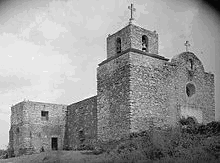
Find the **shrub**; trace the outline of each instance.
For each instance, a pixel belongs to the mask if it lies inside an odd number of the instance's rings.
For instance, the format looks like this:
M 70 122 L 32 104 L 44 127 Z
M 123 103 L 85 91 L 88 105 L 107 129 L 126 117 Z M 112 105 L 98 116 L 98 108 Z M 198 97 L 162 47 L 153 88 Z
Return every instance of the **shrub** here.
M 146 159 L 145 155 L 139 150 L 135 150 L 131 151 L 124 151 L 119 154 L 117 154 L 113 155 L 112 160 L 113 162 L 122 163 L 135 163 L 139 160 L 143 160 Z
M 213 156 L 217 159 L 219 159 L 220 157 L 220 136 L 212 136 L 214 137 L 210 137 L 208 138 L 203 140 L 202 142 L 203 148 L 207 153 L 212 155 Z
M 149 162 L 165 162 L 170 163 L 175 162 L 179 163 L 204 162 L 220 162 L 220 147 L 219 122 L 212 122 L 206 125 L 202 124 L 198 124 L 193 118 L 184 118 L 180 120 L 179 124 L 176 128 L 172 128 L 160 129 L 152 128 L 151 131 L 145 131 L 128 134 L 130 135 L 119 140 L 115 140 L 108 142 L 99 142 L 97 148 L 100 153 L 105 153 L 111 156 L 111 159 L 107 162 L 126 162 L 130 163 L 135 162 L 142 162 L 140 163 Z
M 94 151 L 96 154 L 100 154 L 105 152 L 108 153 L 109 153 L 115 149 L 116 149 L 117 145 L 124 140 L 122 139 L 118 140 L 104 141 L 97 140 L 95 145 L 94 146 Z
M 82 144 L 76 149 L 79 150 L 94 150 L 94 147 L 92 145 L 88 144 Z

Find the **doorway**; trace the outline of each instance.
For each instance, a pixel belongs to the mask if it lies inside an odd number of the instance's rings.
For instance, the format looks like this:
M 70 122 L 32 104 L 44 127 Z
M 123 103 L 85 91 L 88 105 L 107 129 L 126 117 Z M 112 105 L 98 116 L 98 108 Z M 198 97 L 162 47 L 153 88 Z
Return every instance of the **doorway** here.
M 58 150 L 58 138 L 56 137 L 52 137 L 51 142 L 52 151 L 53 150 Z

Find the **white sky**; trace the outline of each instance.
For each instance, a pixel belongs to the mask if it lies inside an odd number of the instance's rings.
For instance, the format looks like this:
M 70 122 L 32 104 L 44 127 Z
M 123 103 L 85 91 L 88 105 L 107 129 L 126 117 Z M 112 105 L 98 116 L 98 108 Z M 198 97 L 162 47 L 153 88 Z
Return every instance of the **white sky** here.
M 99 63 L 103 61 L 106 57 L 106 38 L 109 33 L 111 34 L 127 25 L 129 17 L 129 11 L 126 7 L 132 2 L 129 0 L 104 0 L 100 1 L 96 0 L 36 0 L 9 0 L 0 3 L 0 112 L 0 148 L 5 148 L 8 143 L 8 134 L 10 126 L 10 106 L 26 99 L 34 101 L 51 102 L 65 104 L 70 104 L 91 96 L 96 95 L 96 69 Z M 220 49 L 220 23 L 219 16 L 212 9 L 205 6 L 198 1 L 164 0 L 139 0 L 133 2 L 136 9 L 135 18 L 138 25 L 150 30 L 156 30 L 159 35 L 160 46 L 159 44 L 160 54 L 170 59 L 175 55 L 185 51 L 184 42 L 189 39 L 191 45 L 190 50 L 196 54 L 203 63 L 206 71 L 215 73 L 216 95 L 216 118 L 220 120 L 220 102 L 218 99 L 220 95 L 220 76 L 219 69 L 220 57 L 219 53 Z

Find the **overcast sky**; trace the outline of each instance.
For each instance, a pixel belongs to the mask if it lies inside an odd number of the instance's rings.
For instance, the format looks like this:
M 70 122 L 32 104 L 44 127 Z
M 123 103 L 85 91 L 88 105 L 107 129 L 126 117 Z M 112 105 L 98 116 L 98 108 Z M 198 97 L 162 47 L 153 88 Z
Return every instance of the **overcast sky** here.
M 128 0 L 59 0 L 8 0 L 0 2 L 0 130 L 0 148 L 5 148 L 8 143 L 8 134 L 10 126 L 10 106 L 26 99 L 34 101 L 38 101 L 65 104 L 70 104 L 91 96 L 96 95 L 96 66 L 106 58 L 106 36 L 115 32 L 128 24 L 129 14 L 128 5 L 132 2 Z M 159 35 L 159 54 L 170 59 L 185 50 L 184 43 L 188 39 L 191 45 L 190 51 L 194 52 L 203 63 L 206 71 L 210 71 L 215 74 L 216 93 L 216 119 L 220 119 L 220 100 L 217 100 L 220 96 L 220 32 L 220 21 L 216 12 L 211 8 L 195 0 L 187 1 L 189 0 L 138 0 L 133 2 L 136 9 L 135 17 L 136 23 L 145 28 L 151 30 L 156 30 Z

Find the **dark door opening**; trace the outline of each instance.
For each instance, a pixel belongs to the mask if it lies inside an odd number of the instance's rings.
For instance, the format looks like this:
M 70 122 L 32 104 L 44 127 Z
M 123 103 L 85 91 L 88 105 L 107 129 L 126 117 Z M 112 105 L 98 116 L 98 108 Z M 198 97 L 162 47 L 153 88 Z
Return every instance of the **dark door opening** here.
M 58 138 L 54 137 L 51 139 L 51 142 L 52 150 L 58 150 Z

